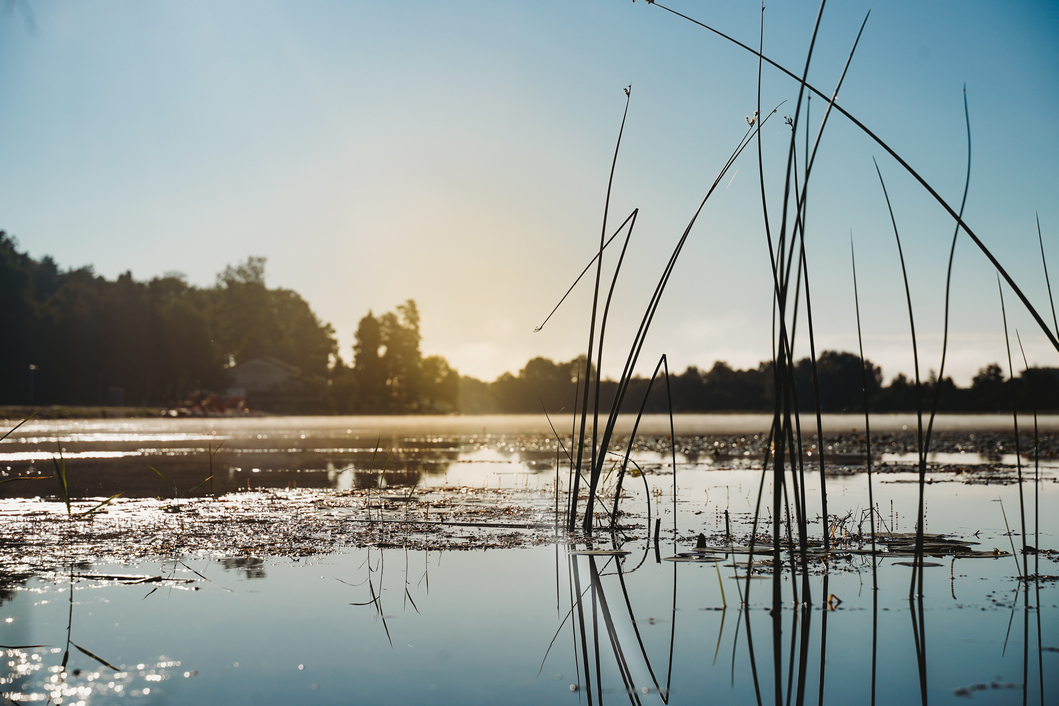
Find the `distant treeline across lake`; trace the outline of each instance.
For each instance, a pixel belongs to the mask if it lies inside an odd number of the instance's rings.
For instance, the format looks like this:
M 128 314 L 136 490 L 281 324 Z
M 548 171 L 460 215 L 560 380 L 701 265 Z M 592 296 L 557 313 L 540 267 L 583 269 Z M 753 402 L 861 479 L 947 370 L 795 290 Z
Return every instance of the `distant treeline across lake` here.
M 19 250 L 16 240 L 0 230 L 0 405 L 131 405 L 165 407 L 233 396 L 245 398 L 253 410 L 292 413 L 380 414 L 464 413 L 468 414 L 556 412 L 575 408 L 579 382 L 585 375 L 584 356 L 563 363 L 536 357 L 517 373 L 505 373 L 491 383 L 460 375 L 443 357 L 421 355 L 418 308 L 412 299 L 384 314 L 366 313 L 357 327 L 350 365 L 342 359 L 331 324 L 321 322 L 298 292 L 265 285 L 265 259 L 254 257 L 223 270 L 212 287 L 193 287 L 177 272 L 141 282 L 126 273 L 111 281 L 95 274 L 91 267 L 62 270 L 50 256 L 38 260 Z M 1022 410 L 1059 410 L 1059 368 L 1030 368 L 1011 381 L 997 364 L 983 366 L 968 388 L 957 387 L 950 378 L 923 381 L 922 405 L 929 409 L 935 385 L 940 385 L 940 410 L 991 412 L 1010 410 L 1015 399 Z M 772 363 L 768 361 L 742 371 L 719 361 L 708 370 L 691 367 L 669 379 L 674 412 L 769 411 L 773 407 Z M 861 358 L 847 352 L 823 351 L 815 366 L 822 412 L 863 411 Z M 902 374 L 884 386 L 881 368 L 866 362 L 869 406 L 875 412 L 908 412 L 917 409 L 916 385 Z M 806 357 L 795 364 L 796 405 L 805 412 L 816 409 L 812 362 Z M 624 412 L 637 412 L 648 389 L 649 379 L 633 378 L 623 404 Z M 659 414 L 669 408 L 664 380 L 655 381 L 645 411 Z M 604 380 L 599 407 L 610 410 L 618 384 Z

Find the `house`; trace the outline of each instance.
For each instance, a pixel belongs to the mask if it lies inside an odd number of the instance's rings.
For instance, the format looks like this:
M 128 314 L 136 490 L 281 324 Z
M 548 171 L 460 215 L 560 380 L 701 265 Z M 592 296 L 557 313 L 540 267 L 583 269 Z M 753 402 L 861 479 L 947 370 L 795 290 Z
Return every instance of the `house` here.
M 323 404 L 321 386 L 303 376 L 300 369 L 275 358 L 263 356 L 240 363 L 228 369 L 229 386 L 223 394 L 227 397 L 243 397 L 251 409 L 279 413 L 302 413 L 319 411 Z

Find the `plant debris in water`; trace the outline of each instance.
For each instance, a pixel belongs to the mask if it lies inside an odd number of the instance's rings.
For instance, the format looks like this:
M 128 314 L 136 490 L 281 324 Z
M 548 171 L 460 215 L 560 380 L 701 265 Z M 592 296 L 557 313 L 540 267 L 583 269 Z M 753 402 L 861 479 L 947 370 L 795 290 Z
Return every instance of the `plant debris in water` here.
M 555 541 L 553 517 L 545 511 L 552 498 L 539 491 L 460 488 L 421 495 L 382 495 L 376 490 L 328 491 L 295 489 L 234 493 L 217 498 L 205 497 L 175 501 L 151 499 L 117 499 L 101 511 L 84 518 L 68 515 L 64 503 L 35 499 L 7 499 L 0 503 L 0 571 L 9 576 L 49 573 L 59 566 L 82 562 L 121 562 L 192 555 L 220 557 L 273 556 L 299 557 L 327 553 L 348 547 L 403 548 L 422 550 L 465 550 L 527 546 Z M 87 499 L 85 506 L 97 504 Z

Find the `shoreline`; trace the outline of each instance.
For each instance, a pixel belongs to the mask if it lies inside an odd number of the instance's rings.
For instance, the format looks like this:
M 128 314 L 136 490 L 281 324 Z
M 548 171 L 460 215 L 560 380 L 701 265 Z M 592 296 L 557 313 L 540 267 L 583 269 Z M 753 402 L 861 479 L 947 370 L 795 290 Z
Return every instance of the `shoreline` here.
M 270 415 L 179 417 L 164 417 L 163 408 L 140 407 L 56 406 L 44 408 L 17 406 L 0 406 L 0 427 L 9 430 L 37 411 L 29 423 L 70 421 L 90 424 L 118 420 L 145 420 L 145 428 L 199 428 L 204 425 L 214 428 L 246 429 L 303 428 L 325 429 L 351 428 L 360 433 L 394 433 L 463 434 L 492 433 L 553 435 L 548 417 L 542 414 L 440 415 Z M 677 413 L 672 419 L 678 437 L 723 434 L 767 434 L 773 416 L 768 413 L 717 413 Z M 934 431 L 991 432 L 1013 432 L 1011 413 L 939 413 L 935 420 Z M 882 413 L 870 415 L 872 433 L 916 431 L 917 419 L 915 413 Z M 822 414 L 824 433 L 863 433 L 864 414 Z M 649 435 L 669 435 L 669 415 L 649 414 L 642 417 L 638 433 Z M 1037 414 L 1039 433 L 1059 433 L 1059 414 Z M 1019 413 L 1020 436 L 1032 437 L 1034 418 L 1031 413 Z M 619 416 L 616 432 L 626 434 L 631 430 L 636 415 L 624 414 Z M 815 414 L 804 413 L 800 415 L 803 432 L 815 435 Z M 570 416 L 552 415 L 551 422 L 560 433 L 571 428 Z

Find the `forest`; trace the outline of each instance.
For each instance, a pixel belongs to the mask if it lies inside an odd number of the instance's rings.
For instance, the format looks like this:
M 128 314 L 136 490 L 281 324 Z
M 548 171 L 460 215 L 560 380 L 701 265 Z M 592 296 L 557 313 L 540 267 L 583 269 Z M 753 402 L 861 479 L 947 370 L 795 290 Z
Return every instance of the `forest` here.
M 0 405 L 118 405 L 170 407 L 207 392 L 223 395 L 238 364 L 264 357 L 298 369 L 300 387 L 308 391 L 295 408 L 278 403 L 254 411 L 351 414 L 484 413 L 553 413 L 574 408 L 579 379 L 584 379 L 584 356 L 563 362 L 534 357 L 516 374 L 506 372 L 491 383 L 460 375 L 442 356 L 421 354 L 420 314 L 412 299 L 379 316 L 370 311 L 358 322 L 350 365 L 342 359 L 332 325 L 321 321 L 297 291 L 265 285 L 265 259 L 257 256 L 224 268 L 210 287 L 195 287 L 179 272 L 137 282 L 128 271 L 111 282 L 88 267 L 63 270 L 49 255 L 37 260 L 19 250 L 17 240 L 0 230 Z M 939 408 L 944 411 L 990 412 L 1009 411 L 1016 398 L 1021 409 L 1055 410 L 1059 402 L 1059 368 L 1030 368 L 1009 379 L 998 364 L 983 366 L 968 388 L 957 387 L 950 378 L 923 380 L 922 403 L 929 410 L 935 386 L 940 386 Z M 668 380 L 674 412 L 771 411 L 771 361 L 742 371 L 718 361 L 708 371 L 692 366 Z M 865 408 L 860 357 L 846 352 L 822 351 L 815 367 L 823 412 L 858 412 Z M 917 404 L 915 382 L 900 374 L 884 386 L 882 369 L 866 362 L 869 409 L 874 412 L 914 411 Z M 806 357 L 795 363 L 796 406 L 807 411 L 815 409 L 812 361 Z M 624 411 L 637 412 L 651 381 L 636 377 L 623 404 Z M 664 380 L 655 380 L 645 410 L 659 413 L 668 409 Z M 612 405 L 617 383 L 603 381 L 599 406 L 605 411 Z
M 461 379 L 460 408 L 463 413 L 539 413 L 544 408 L 550 413 L 574 409 L 579 380 L 584 378 L 585 360 L 583 356 L 559 364 L 545 358 L 534 358 L 516 375 L 505 373 L 490 384 L 467 376 Z M 921 381 L 920 396 L 924 410 L 929 412 L 935 388 L 939 387 L 939 410 L 949 412 L 1010 412 L 1017 397 L 1020 410 L 1055 411 L 1059 408 L 1059 368 L 1029 368 L 1011 381 L 996 363 L 981 368 L 968 388 L 958 387 L 949 376 L 938 382 L 933 376 Z M 746 370 L 734 369 L 724 362 L 717 362 L 707 371 L 690 365 L 683 373 L 671 375 L 669 385 L 674 413 L 745 412 L 770 412 L 773 408 L 773 363 L 768 361 Z M 864 412 L 864 379 L 867 383 L 868 405 L 870 412 L 914 412 L 917 407 L 916 383 L 900 373 L 884 386 L 882 370 L 867 359 L 863 378 L 860 357 L 847 352 L 823 351 L 816 361 L 821 411 L 828 413 Z M 636 414 L 650 386 L 645 412 L 662 413 L 669 410 L 664 379 L 633 378 L 621 411 Z M 816 409 L 811 358 L 798 359 L 794 366 L 796 408 L 806 413 Z M 605 413 L 611 409 L 618 382 L 604 378 L 600 394 L 600 410 Z

